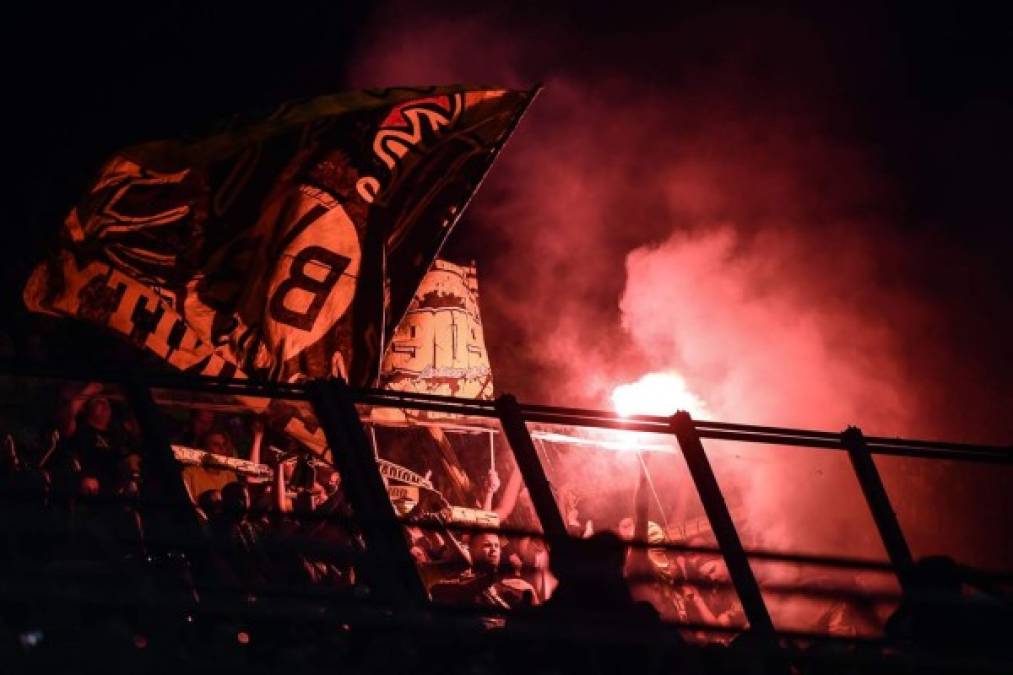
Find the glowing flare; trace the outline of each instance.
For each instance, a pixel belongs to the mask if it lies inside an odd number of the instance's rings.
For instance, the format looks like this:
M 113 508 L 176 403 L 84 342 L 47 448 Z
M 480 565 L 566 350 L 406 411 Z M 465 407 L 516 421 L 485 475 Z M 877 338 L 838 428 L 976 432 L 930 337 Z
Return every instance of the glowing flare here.
M 621 416 L 648 415 L 669 416 L 680 410 L 684 410 L 694 417 L 706 417 L 706 403 L 689 390 L 684 379 L 675 373 L 658 372 L 645 375 L 636 382 L 617 386 L 612 392 L 611 399 L 615 409 Z

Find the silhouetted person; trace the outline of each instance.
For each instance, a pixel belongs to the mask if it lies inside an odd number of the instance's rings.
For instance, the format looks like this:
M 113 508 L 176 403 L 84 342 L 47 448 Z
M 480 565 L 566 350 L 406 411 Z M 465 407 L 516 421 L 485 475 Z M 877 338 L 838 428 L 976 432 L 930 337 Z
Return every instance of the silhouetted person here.
M 611 532 L 600 532 L 585 540 L 571 540 L 563 550 L 553 552 L 552 567 L 560 585 L 551 599 L 544 604 L 547 609 L 563 609 L 605 613 L 611 617 L 621 616 L 635 620 L 653 622 L 658 620 L 658 613 L 647 603 L 633 601 L 624 574 L 626 559 L 626 547 L 620 538 Z
M 221 514 L 209 522 L 209 529 L 214 543 L 227 565 L 233 577 L 231 581 L 248 590 L 262 585 L 269 580 L 269 567 L 267 557 L 262 546 L 261 533 L 248 517 L 250 506 L 250 496 L 246 485 L 238 482 L 226 484 L 221 490 L 222 506 Z
M 910 591 L 886 623 L 887 636 L 900 643 L 909 643 L 924 651 L 938 653 L 963 654 L 974 656 L 1009 654 L 1009 641 L 1013 631 L 1013 618 L 1008 600 L 980 592 L 965 590 L 964 572 L 951 558 L 940 556 L 922 558 L 915 564 L 910 577 Z
M 542 664 L 533 668 L 535 672 L 585 673 L 632 673 L 665 672 L 696 673 L 699 669 L 688 659 L 689 653 L 678 632 L 662 623 L 656 610 L 648 603 L 632 599 L 624 574 L 626 563 L 626 544 L 612 532 L 600 532 L 587 539 L 571 539 L 552 550 L 552 568 L 559 584 L 552 597 L 540 607 L 528 611 L 510 624 L 506 654 L 515 654 L 521 659 L 514 668 L 532 671 L 532 663 Z
M 130 446 L 130 440 L 122 422 L 115 418 L 110 400 L 102 394 L 102 386 L 97 383 L 90 383 L 74 396 L 67 397 L 58 413 L 61 436 L 64 440 L 61 447 L 46 468 L 55 472 L 54 479 L 58 491 L 72 495 L 79 491 L 81 475 L 96 479 L 99 493 L 104 496 L 114 496 L 126 468 L 139 466 L 136 454 Z
M 221 517 L 223 513 L 223 505 L 221 492 L 215 489 L 211 489 L 205 491 L 199 495 L 197 503 L 205 522 L 208 523 Z

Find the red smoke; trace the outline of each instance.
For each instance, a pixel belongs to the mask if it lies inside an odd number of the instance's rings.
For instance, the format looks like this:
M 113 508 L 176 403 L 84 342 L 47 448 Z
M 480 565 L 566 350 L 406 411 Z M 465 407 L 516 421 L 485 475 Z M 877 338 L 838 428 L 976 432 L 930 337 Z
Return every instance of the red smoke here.
M 821 245 L 787 227 L 743 236 L 730 224 L 692 234 L 676 233 L 662 245 L 636 249 L 627 257 L 627 283 L 621 303 L 623 325 L 656 368 L 680 371 L 718 419 L 837 429 L 860 420 L 873 430 L 891 433 L 910 432 L 908 392 L 901 389 L 896 365 L 898 335 L 874 316 L 875 308 L 850 305 L 844 288 L 820 289 L 844 277 L 845 285 L 864 276 L 859 263 L 845 260 L 858 243 L 846 240 L 837 244 L 838 260 L 813 262 Z M 827 283 L 828 271 L 834 278 Z
M 1011 433 L 1009 386 L 992 382 L 965 335 L 951 329 L 961 293 L 929 279 L 968 262 L 931 234 L 899 225 L 905 207 L 874 145 L 854 130 L 847 79 L 812 27 L 786 17 L 764 17 L 747 9 L 686 18 L 665 29 L 645 20 L 637 33 L 600 26 L 581 36 L 563 20 L 521 18 L 505 13 L 420 10 L 408 5 L 383 9 L 363 35 L 347 80 L 352 87 L 463 82 L 525 86 L 540 80 L 546 84 L 455 233 L 448 253 L 478 257 L 482 308 L 498 391 L 514 392 L 523 400 L 609 408 L 612 388 L 653 371 L 678 373 L 718 420 L 831 429 L 858 423 L 867 433 L 1007 442 Z M 734 464 L 736 453 L 711 446 L 725 479 L 748 473 L 747 499 L 768 535 L 763 543 L 870 554 L 879 552 L 855 484 L 840 455 L 766 450 L 767 468 Z M 980 544 L 975 528 L 960 524 L 960 510 L 929 523 L 913 512 L 907 525 L 916 554 L 930 552 L 945 537 L 960 551 Z M 945 508 L 943 469 L 922 469 L 913 485 L 900 486 L 907 498 Z M 993 509 L 1009 503 L 995 491 Z M 909 465 L 886 477 L 913 473 Z
M 481 253 L 483 311 L 490 325 L 519 335 L 497 350 L 496 330 L 489 331 L 499 387 L 538 398 L 606 406 L 613 386 L 653 370 L 676 369 L 719 417 L 743 421 L 830 427 L 861 421 L 877 432 L 911 432 L 906 414 L 911 404 L 896 389 L 898 337 L 885 320 L 910 315 L 911 300 L 877 286 L 872 231 L 883 231 L 888 192 L 866 152 L 830 139 L 834 120 L 813 105 L 793 99 L 782 107 L 742 91 L 733 58 L 715 67 L 716 82 L 695 81 L 703 71 L 666 90 L 622 76 L 618 67 L 591 62 L 585 72 L 564 61 L 565 40 L 547 47 L 546 36 L 517 40 L 516 27 L 502 16 L 441 17 L 420 21 L 419 14 L 393 10 L 377 20 L 350 78 L 357 85 L 483 80 L 523 87 L 540 75 L 547 83 L 456 236 Z M 534 77 L 526 73 L 540 55 L 548 67 Z M 499 255 L 491 257 L 480 241 L 490 239 Z

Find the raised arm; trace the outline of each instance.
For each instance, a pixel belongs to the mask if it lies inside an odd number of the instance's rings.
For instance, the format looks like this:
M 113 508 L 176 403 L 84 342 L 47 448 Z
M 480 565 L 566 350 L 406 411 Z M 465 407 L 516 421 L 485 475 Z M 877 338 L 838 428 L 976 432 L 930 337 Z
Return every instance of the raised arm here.
M 272 489 L 274 497 L 275 507 L 279 513 L 285 513 L 289 511 L 288 501 L 284 473 L 284 463 L 279 461 L 274 468 L 274 472 Z
M 701 595 L 700 591 L 695 586 L 687 584 L 684 595 L 695 608 L 705 624 L 718 625 L 730 625 L 731 612 L 723 612 L 716 616 Z
M 499 489 L 501 485 L 500 479 L 498 473 L 492 468 L 488 473 L 482 484 L 483 490 L 483 494 L 481 502 L 481 508 L 488 511 L 493 509 L 493 499 L 495 494 Z
M 254 418 L 251 424 L 251 428 L 253 435 L 249 459 L 250 463 L 261 464 L 261 451 L 265 427 L 263 419 L 259 416 Z

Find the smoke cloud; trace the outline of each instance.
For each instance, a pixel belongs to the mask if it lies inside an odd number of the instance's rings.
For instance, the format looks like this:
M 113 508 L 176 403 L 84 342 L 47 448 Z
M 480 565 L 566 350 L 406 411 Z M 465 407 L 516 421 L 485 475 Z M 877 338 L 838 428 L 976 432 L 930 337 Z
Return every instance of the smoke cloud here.
M 612 388 L 652 372 L 675 372 L 718 420 L 831 429 L 859 423 L 866 433 L 1005 442 L 1013 435 L 1010 388 L 989 364 L 1010 358 L 1001 336 L 1011 331 L 963 308 L 969 288 L 941 283 L 941 275 L 974 267 L 973 252 L 962 250 L 942 234 L 906 223 L 904 193 L 857 118 L 862 108 L 850 97 L 865 94 L 848 65 L 853 55 L 834 50 L 817 28 L 801 19 L 743 9 L 684 13 L 670 21 L 588 16 L 575 28 L 570 18 L 446 8 L 425 14 L 395 3 L 378 12 L 365 32 L 346 78 L 351 86 L 473 82 L 512 86 L 545 85 L 449 243 L 447 255 L 478 259 L 483 315 L 498 390 L 534 401 L 608 408 Z M 788 548 L 807 543 L 836 552 L 878 552 L 867 516 L 854 523 L 819 506 L 819 535 L 803 541 L 786 533 L 812 528 L 813 506 L 837 490 L 842 508 L 861 510 L 861 497 L 840 456 L 798 460 L 799 454 L 769 454 L 767 468 L 734 463 L 738 450 L 714 448 L 721 480 L 739 484 L 761 528 Z M 953 546 L 986 550 L 977 533 L 958 525 L 959 513 L 927 522 L 911 510 L 909 535 L 916 553 L 929 553 L 944 529 Z M 906 486 L 912 499 L 947 501 L 933 494 L 945 469 L 904 465 L 889 476 L 918 473 L 922 488 Z M 1002 306 L 987 269 L 974 282 L 982 306 Z M 985 492 L 991 507 L 1006 508 L 999 491 Z

